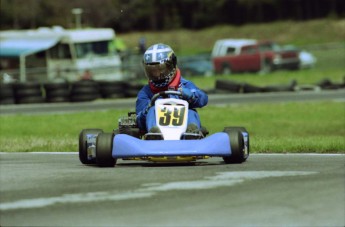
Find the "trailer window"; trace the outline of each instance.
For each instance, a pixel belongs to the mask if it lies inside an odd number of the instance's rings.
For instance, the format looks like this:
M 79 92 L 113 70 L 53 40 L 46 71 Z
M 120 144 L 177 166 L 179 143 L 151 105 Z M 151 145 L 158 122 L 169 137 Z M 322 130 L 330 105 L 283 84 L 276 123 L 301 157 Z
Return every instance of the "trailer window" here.
M 70 49 L 68 44 L 58 44 L 49 50 L 50 54 L 50 57 L 53 59 L 71 59 L 71 54 Z
M 75 44 L 76 50 L 77 58 L 82 58 L 87 56 L 88 55 L 107 55 L 109 52 L 108 47 L 109 41 L 97 41 L 99 42 L 81 43 Z

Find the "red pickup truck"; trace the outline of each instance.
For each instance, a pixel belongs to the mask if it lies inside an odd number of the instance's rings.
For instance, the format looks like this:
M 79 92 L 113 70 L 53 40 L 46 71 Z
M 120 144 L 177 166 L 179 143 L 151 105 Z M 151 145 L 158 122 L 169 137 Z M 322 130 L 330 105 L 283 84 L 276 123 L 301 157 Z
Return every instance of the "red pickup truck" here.
M 216 42 L 212 51 L 212 60 L 215 72 L 221 74 L 230 74 L 234 72 L 259 72 L 266 73 L 278 69 L 298 69 L 299 65 L 299 59 L 298 52 L 292 50 L 290 51 L 281 49 L 276 43 L 269 41 L 264 41 L 260 42 L 250 39 L 227 39 L 223 40 L 219 40 Z

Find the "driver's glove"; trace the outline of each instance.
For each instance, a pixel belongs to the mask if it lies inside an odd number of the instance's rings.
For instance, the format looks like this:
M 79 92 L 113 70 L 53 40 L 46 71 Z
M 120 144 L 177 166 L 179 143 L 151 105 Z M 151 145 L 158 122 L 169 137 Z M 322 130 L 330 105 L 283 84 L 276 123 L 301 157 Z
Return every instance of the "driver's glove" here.
M 194 101 L 195 97 L 193 92 L 190 89 L 186 88 L 181 88 L 178 90 L 180 90 L 182 94 L 182 98 L 187 101 L 190 102 Z
M 151 107 L 151 106 L 149 103 L 145 108 L 143 112 L 144 115 L 146 116 L 148 112 Z

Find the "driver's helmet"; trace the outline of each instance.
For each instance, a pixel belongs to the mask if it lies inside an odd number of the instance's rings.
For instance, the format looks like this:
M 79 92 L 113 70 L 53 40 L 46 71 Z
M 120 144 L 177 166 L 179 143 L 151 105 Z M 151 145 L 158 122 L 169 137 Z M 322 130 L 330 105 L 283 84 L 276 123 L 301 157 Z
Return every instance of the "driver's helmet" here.
M 149 47 L 145 52 L 143 58 L 143 64 L 146 75 L 152 85 L 158 88 L 162 88 L 168 86 L 169 84 L 174 78 L 176 74 L 176 66 L 177 60 L 174 52 L 171 47 L 165 44 L 159 43 L 160 44 L 155 44 Z

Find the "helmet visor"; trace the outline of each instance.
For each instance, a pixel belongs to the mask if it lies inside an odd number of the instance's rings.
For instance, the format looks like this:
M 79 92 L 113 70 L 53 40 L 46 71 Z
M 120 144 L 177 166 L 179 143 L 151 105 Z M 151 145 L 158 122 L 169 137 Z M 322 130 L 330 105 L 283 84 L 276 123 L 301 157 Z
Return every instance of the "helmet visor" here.
M 145 72 L 148 79 L 154 82 L 157 82 L 166 80 L 168 78 L 171 71 L 171 67 L 168 66 L 170 65 L 165 64 L 161 64 L 157 63 L 159 64 L 145 64 L 144 69 L 145 67 Z

